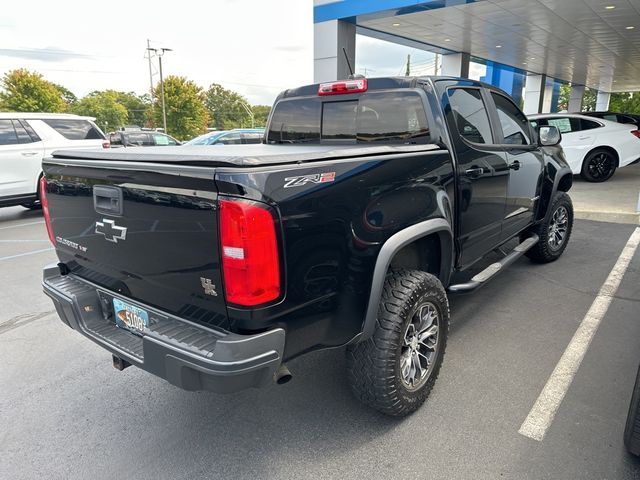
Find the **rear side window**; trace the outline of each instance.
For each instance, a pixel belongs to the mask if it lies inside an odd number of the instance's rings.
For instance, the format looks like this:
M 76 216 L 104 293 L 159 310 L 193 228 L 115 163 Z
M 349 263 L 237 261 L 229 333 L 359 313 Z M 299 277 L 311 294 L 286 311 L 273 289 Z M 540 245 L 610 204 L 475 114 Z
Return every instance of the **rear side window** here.
M 584 119 L 580 119 L 580 130 L 588 130 L 598 128 L 602 126 L 598 123 L 594 121 Z
M 468 141 L 478 144 L 488 144 L 493 143 L 493 139 L 487 111 L 482 98 L 480 90 L 474 89 L 454 88 L 456 89 L 450 89 L 448 94 L 452 111 L 459 134 Z
M 13 125 L 12 120 L 0 120 L 0 145 L 11 145 L 19 143 L 18 137 L 15 130 Z
M 418 93 L 410 91 L 397 91 L 395 92 L 375 92 L 363 94 L 354 100 L 298 99 L 281 101 L 275 108 L 267 138 L 268 143 L 334 142 L 359 143 L 382 142 L 403 144 L 429 141 L 429 129 L 422 100 Z
M 602 118 L 606 120 L 614 122 L 618 122 L 618 116 L 615 114 L 606 114 L 601 117 Z
M 145 133 L 127 133 L 125 135 L 126 145 L 143 146 L 154 146 L 153 140 L 149 134 Z
M 20 123 L 27 132 L 31 138 L 33 142 L 37 142 L 41 140 L 40 138 L 31 126 L 26 120 L 19 120 Z
M 18 120 L 13 120 L 13 125 L 15 129 L 18 140 L 18 142 L 22 144 L 27 143 L 32 143 L 32 140 L 28 133 L 22 125 Z
M 92 123 L 87 120 L 81 119 L 45 119 L 42 121 L 51 127 L 67 139 L 72 140 L 85 140 L 100 139 L 104 140 L 106 138 L 101 133 Z

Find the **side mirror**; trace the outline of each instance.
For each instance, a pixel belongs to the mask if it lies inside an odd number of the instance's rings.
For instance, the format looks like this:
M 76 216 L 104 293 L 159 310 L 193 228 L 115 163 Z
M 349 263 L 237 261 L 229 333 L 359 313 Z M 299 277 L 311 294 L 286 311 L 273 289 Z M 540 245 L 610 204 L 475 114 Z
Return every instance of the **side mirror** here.
M 562 137 L 559 129 L 555 126 L 538 126 L 538 132 L 539 144 L 542 146 L 554 146 L 558 145 L 561 141 Z

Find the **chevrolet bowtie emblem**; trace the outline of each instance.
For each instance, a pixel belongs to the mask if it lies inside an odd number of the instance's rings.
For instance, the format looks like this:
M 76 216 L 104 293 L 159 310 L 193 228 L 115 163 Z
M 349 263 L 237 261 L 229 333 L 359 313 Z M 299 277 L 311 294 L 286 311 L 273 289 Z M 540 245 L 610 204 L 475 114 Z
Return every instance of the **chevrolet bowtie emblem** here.
M 95 233 L 100 234 L 104 236 L 106 240 L 111 242 L 116 243 L 120 240 L 126 240 L 127 227 L 122 227 L 116 226 L 113 220 L 104 219 L 101 221 L 96 221 L 95 229 Z

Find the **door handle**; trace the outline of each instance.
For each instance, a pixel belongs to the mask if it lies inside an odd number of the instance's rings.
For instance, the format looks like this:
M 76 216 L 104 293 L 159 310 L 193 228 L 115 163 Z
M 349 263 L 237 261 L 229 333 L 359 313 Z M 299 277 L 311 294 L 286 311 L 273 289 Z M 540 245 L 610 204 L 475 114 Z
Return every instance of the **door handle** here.
M 484 171 L 482 167 L 473 167 L 466 170 L 465 173 L 468 177 L 473 178 L 477 178 L 481 177 L 484 173 Z
M 521 165 L 519 161 L 517 160 L 516 159 L 513 163 L 509 164 L 509 169 L 516 170 L 516 171 L 520 169 L 520 165 Z
M 591 138 L 590 136 L 582 136 L 578 138 L 581 140 L 587 140 Z
M 33 152 L 22 152 L 21 155 L 24 156 L 32 156 L 37 155 L 38 152 L 37 152 L 31 151 Z

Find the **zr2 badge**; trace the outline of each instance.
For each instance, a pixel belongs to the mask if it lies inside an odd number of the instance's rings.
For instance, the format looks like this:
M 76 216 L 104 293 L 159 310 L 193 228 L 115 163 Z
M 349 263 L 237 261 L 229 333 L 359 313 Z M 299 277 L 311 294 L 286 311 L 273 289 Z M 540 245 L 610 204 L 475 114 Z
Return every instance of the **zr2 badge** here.
M 309 183 L 315 183 L 315 184 L 331 182 L 335 181 L 336 172 L 325 172 L 325 173 L 305 175 L 293 177 L 289 177 L 285 178 L 284 188 L 298 187 L 306 185 Z

